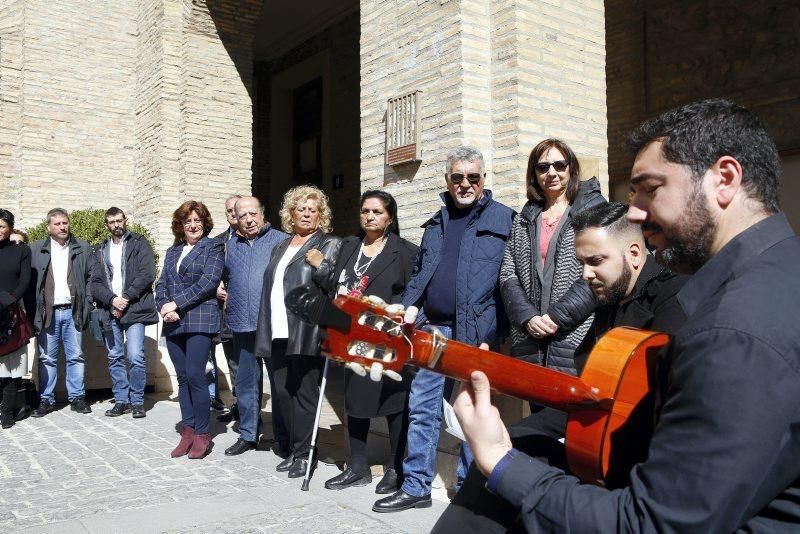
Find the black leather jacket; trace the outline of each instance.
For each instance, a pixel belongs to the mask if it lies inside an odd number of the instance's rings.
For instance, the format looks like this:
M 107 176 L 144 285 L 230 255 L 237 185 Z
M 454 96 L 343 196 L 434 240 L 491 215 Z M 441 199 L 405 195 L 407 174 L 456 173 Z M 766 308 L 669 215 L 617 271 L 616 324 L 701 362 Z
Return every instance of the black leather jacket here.
M 296 287 L 309 284 L 324 294 L 325 283 L 335 263 L 340 249 L 341 241 L 339 237 L 328 235 L 319 230 L 300 248 L 287 267 L 283 278 L 284 296 Z M 272 340 L 270 299 L 276 267 L 291 242 L 291 237 L 275 247 L 265 273 L 257 327 L 254 353 L 256 357 L 267 358 L 271 357 Z M 287 309 L 288 329 L 289 333 L 287 351 L 287 355 L 320 355 L 320 334 L 318 326 L 301 320 Z M 305 260 L 306 252 L 313 248 L 320 250 L 324 255 L 324 260 L 317 270 Z

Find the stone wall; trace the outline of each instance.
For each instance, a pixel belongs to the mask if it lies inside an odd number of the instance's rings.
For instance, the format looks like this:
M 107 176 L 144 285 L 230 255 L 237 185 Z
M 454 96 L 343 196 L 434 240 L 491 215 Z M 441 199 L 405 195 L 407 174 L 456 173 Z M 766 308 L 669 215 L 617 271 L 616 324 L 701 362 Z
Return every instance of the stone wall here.
M 552 2 L 530 0 L 410 2 L 366 0 L 361 2 L 361 116 L 362 188 L 386 186 L 398 199 L 401 209 L 400 220 L 404 235 L 418 241 L 422 231 L 419 227 L 439 205 L 438 193 L 444 189 L 443 176 L 446 153 L 460 143 L 472 144 L 483 151 L 487 162 L 487 187 L 493 189 L 497 198 L 517 209 L 524 203 L 524 178 L 527 155 L 534 144 L 548 136 L 559 136 L 572 146 L 591 173 L 606 181 L 605 35 L 603 2 L 593 0 Z M 422 162 L 398 167 L 384 167 L 385 101 L 394 95 L 417 89 L 422 90 Z
M 795 71 L 800 57 L 797 39 L 797 27 L 800 22 L 800 6 L 791 0 L 771 0 L 755 3 L 738 0 L 731 2 L 717 0 L 702 3 L 687 0 L 650 2 L 611 0 L 606 2 L 608 43 L 609 170 L 621 198 L 626 193 L 632 159 L 621 146 L 628 132 L 642 121 L 675 106 L 702 98 L 726 97 L 750 108 L 764 120 L 783 155 L 796 154 L 800 147 L 800 133 L 796 126 L 800 116 L 800 84 Z
M 254 28 L 260 13 L 261 2 L 254 0 L 140 0 L 137 67 L 136 116 L 137 151 L 133 197 L 138 215 L 149 223 L 163 248 L 171 244 L 170 217 L 179 203 L 190 198 L 201 200 L 209 207 L 218 231 L 225 227 L 224 200 L 232 193 L 249 194 L 251 185 L 252 137 L 252 45 Z
M 67 0 L 59 2 L 27 0 L 2 3 L 2 19 L 10 34 L 3 33 L 2 68 L 3 116 L 2 171 L 13 197 L 11 205 L 21 227 L 31 226 L 41 221 L 49 209 L 56 206 L 72 209 L 91 207 L 107 207 L 113 203 L 128 208 L 133 174 L 134 142 L 133 129 L 134 69 L 136 50 L 136 2 L 122 2 Z

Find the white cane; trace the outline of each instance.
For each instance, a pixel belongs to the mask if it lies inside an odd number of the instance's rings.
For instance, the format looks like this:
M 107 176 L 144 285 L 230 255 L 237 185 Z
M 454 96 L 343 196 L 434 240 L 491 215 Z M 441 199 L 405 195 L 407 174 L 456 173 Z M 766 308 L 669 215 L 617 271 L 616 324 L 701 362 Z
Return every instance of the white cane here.
M 308 491 L 312 468 L 316 451 L 316 443 L 319 424 L 324 396 L 327 380 L 327 374 L 329 359 L 325 358 L 320 387 L 319 396 L 312 434 L 308 460 L 305 476 L 301 488 L 302 491 Z

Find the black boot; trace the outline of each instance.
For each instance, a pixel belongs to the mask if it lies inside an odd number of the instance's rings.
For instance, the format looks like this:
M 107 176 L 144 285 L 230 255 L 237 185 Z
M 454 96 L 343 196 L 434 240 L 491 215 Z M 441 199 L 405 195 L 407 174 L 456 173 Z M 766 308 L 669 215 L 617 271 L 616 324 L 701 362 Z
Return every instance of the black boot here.
M 0 404 L 0 424 L 4 430 L 13 427 L 15 421 L 14 414 L 14 407 L 17 392 L 15 382 L 10 378 L 0 379 L 0 385 L 2 385 L 2 401 Z

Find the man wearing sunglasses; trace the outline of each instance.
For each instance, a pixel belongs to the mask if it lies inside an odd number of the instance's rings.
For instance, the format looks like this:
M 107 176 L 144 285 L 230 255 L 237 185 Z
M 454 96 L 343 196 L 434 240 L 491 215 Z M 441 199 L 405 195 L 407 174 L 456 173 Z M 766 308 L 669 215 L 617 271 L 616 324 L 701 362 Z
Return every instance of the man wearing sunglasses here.
M 500 266 L 507 237 L 510 233 L 514 210 L 493 200 L 491 191 L 484 189 L 486 173 L 482 153 L 472 147 L 460 146 L 448 155 L 444 178 L 447 192 L 440 195 L 444 204 L 423 226 L 425 230 L 413 272 L 402 298 L 404 307 L 418 307 L 417 325 L 437 329 L 445 336 L 473 345 L 487 348 L 495 339 L 499 322 L 505 321 L 503 308 L 497 289 Z M 403 486 L 396 492 L 376 502 L 372 509 L 377 512 L 395 512 L 411 508 L 431 506 L 431 492 L 442 413 L 442 397 L 449 397 L 444 377 L 421 369 L 412 382 L 409 400 L 408 454 L 403 464 Z M 458 468 L 459 486 L 471 460 L 470 449 L 463 447 Z

